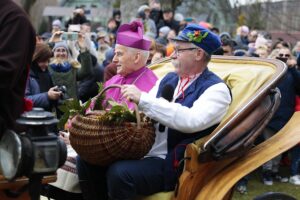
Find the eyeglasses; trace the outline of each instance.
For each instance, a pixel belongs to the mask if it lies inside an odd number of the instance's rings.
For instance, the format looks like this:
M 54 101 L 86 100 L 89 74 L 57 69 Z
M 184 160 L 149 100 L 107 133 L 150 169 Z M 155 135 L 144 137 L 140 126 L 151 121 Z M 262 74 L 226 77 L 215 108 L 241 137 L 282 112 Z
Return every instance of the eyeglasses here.
M 292 55 L 288 54 L 279 54 L 279 57 L 284 57 L 288 58 Z
M 187 48 L 177 49 L 175 47 L 174 52 L 176 55 L 177 56 L 178 56 L 180 52 L 188 50 L 192 50 L 199 49 L 201 48 L 192 47 L 191 48 Z

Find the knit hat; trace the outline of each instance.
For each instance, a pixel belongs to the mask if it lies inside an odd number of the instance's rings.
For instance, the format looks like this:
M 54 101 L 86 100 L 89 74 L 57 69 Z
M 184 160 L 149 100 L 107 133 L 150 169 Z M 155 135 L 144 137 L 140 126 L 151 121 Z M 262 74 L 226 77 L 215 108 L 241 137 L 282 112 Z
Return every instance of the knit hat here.
M 250 33 L 249 32 L 249 28 L 247 26 L 243 25 L 242 27 L 241 25 L 241 31 L 245 33 L 246 34 Z
M 147 5 L 143 5 L 138 8 L 138 13 L 143 12 L 146 10 L 150 10 L 150 7 Z
M 143 36 L 144 32 L 143 31 L 143 25 L 140 21 L 134 20 L 136 21 L 133 21 L 129 24 L 122 24 L 117 31 L 116 44 L 118 44 L 129 47 L 144 50 L 149 50 L 151 43 L 151 41 L 147 39 Z
M 224 32 L 220 33 L 219 37 L 222 39 L 224 38 L 231 39 L 231 35 L 227 32 Z
M 106 31 L 101 31 L 97 33 L 96 41 L 98 41 L 100 38 L 104 38 L 105 42 L 108 43 L 109 43 L 108 35 Z
M 58 19 L 57 19 L 52 22 L 52 26 L 56 26 L 60 28 L 61 28 L 61 21 Z
M 164 26 L 160 28 L 159 31 L 159 32 L 163 34 L 164 37 L 168 37 L 167 36 L 171 29 L 169 28 L 171 27 L 165 26 Z
M 69 49 L 67 44 L 66 41 L 58 41 L 60 42 L 56 42 L 52 50 L 54 52 L 56 48 L 62 47 L 66 49 L 69 57 L 70 54 Z
M 268 40 L 266 39 L 262 36 L 258 36 L 258 37 L 255 42 L 255 48 L 259 48 L 261 46 L 266 46 L 268 44 Z
M 52 34 L 50 32 L 46 32 L 41 35 L 42 39 L 47 40 L 50 38 L 51 38 Z

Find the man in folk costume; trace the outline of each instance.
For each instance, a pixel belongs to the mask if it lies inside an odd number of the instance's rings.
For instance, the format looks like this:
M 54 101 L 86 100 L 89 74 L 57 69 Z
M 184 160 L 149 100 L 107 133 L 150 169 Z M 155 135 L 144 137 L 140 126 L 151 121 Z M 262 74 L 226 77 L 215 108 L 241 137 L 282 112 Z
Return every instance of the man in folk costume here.
M 207 68 L 212 53 L 220 47 L 221 43 L 219 37 L 201 26 L 194 24 L 189 24 L 177 37 L 173 38 L 175 45 L 175 51 L 171 56 L 172 62 L 177 71 L 168 74 L 156 83 L 156 86 L 148 93 L 143 92 L 131 85 L 127 85 L 123 86 L 122 91 L 123 96 L 137 103 L 141 111 L 151 118 L 157 121 L 159 125 L 155 125 L 156 131 L 156 138 L 153 146 L 144 159 L 133 161 L 122 161 L 114 163 L 109 169 L 107 173 L 108 183 L 108 194 L 111 199 L 132 199 L 138 194 L 147 195 L 163 191 L 169 191 L 174 190 L 177 178 L 181 174 L 177 174 L 176 171 L 182 171 L 182 165 L 179 166 L 179 161 L 183 158 L 186 145 L 194 141 L 211 133 L 218 125 L 226 113 L 231 101 L 230 91 L 224 82 Z
M 141 22 L 137 21 L 134 21 L 129 24 L 124 24 L 119 27 L 117 34 L 115 53 L 113 60 L 117 67 L 117 74 L 107 81 L 104 85 L 104 88 L 113 84 L 125 85 L 123 84 L 133 85 L 143 92 L 148 92 L 155 85 L 157 78 L 153 72 L 145 66 L 150 52 L 149 51 L 152 42 L 143 36 L 143 26 Z M 81 189 L 83 193 L 84 199 L 106 199 L 107 197 L 105 173 L 111 167 L 101 167 L 92 165 L 84 161 L 78 156 L 77 159 L 77 168 Z M 127 103 L 129 109 L 134 110 L 134 104 L 121 96 L 121 89 L 117 88 L 113 88 L 106 91 L 106 98 L 115 100 L 119 103 Z

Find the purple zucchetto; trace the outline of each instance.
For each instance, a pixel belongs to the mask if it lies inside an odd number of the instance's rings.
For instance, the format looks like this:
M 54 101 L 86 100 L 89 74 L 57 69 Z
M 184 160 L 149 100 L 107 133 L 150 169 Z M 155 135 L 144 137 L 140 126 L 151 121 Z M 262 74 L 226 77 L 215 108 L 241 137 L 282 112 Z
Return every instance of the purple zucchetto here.
M 119 28 L 117 32 L 116 44 L 122 45 L 128 47 L 144 50 L 149 50 L 151 45 L 151 41 L 145 38 L 143 34 L 144 34 L 143 29 L 143 24 L 139 21 L 133 21 L 129 24 L 122 24 Z

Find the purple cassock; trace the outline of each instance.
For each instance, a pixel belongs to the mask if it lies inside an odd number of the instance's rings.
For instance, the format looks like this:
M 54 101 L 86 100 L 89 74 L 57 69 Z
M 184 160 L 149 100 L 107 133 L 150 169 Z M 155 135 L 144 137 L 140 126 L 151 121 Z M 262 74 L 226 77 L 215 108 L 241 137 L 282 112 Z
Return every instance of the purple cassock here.
M 155 84 L 157 80 L 157 78 L 153 72 L 149 69 L 147 67 L 143 67 L 138 70 L 124 77 L 120 75 L 116 75 L 106 82 L 104 86 L 106 87 L 112 84 L 117 84 L 121 85 L 128 84 L 132 84 L 134 85 L 142 91 L 147 92 L 149 92 Z M 121 89 L 117 88 L 113 88 L 106 91 L 106 95 L 107 99 L 111 98 L 118 102 L 119 103 L 126 102 L 129 108 L 132 110 L 134 109 L 134 103 L 130 102 L 126 100 L 128 99 L 122 98 Z

